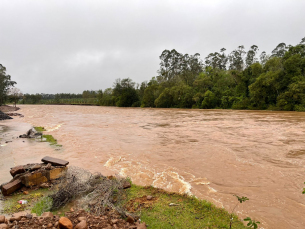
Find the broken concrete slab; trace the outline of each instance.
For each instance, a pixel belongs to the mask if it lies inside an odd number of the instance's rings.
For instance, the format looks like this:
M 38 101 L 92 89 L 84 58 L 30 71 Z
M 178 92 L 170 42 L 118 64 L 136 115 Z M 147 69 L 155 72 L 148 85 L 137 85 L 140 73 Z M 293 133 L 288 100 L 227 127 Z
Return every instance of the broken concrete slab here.
M 22 183 L 20 179 L 17 179 L 2 186 L 1 190 L 3 195 L 5 196 L 9 195 L 14 192 L 18 190 L 22 187 Z
M 42 157 L 42 162 L 46 163 L 50 163 L 55 166 L 57 165 L 58 166 L 65 166 L 69 164 L 69 162 L 67 161 L 56 158 L 51 157 L 47 156 L 43 158 Z
M 10 173 L 13 177 L 18 174 L 24 173 L 25 171 L 24 166 L 21 165 L 11 168 Z
M 26 186 L 26 187 L 30 187 L 35 185 L 39 185 L 48 181 L 47 176 L 47 172 L 45 171 L 41 171 L 43 172 L 37 172 L 25 174 L 21 179 L 22 179 L 22 184 Z
M 66 167 L 62 167 L 58 168 L 55 168 L 51 170 L 49 170 L 47 174 L 47 178 L 50 180 L 54 180 L 59 178 L 61 177 L 63 172 L 67 171 L 68 168 Z

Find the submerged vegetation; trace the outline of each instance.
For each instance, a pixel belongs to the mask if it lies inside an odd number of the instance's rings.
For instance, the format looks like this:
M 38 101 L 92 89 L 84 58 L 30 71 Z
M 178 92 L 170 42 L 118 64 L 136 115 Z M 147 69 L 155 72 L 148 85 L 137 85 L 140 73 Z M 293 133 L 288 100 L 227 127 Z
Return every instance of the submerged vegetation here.
M 133 107 L 193 108 L 208 109 L 214 108 L 229 109 L 262 109 L 296 111 L 305 111 L 305 37 L 295 46 L 279 43 L 269 56 L 266 52 L 259 53 L 259 47 L 253 44 L 247 52 L 244 46 L 240 46 L 227 55 L 224 47 L 218 52 L 211 53 L 202 61 L 198 53 L 193 55 L 183 54 L 175 50 L 164 50 L 160 57 L 160 67 L 157 75 L 148 82 L 137 84 L 129 78 L 117 79 L 114 83 L 112 88 L 96 91 L 85 91 L 81 94 L 25 94 L 20 102 L 26 104 L 86 104 L 108 106 Z
M 57 140 L 51 135 L 46 135 L 42 134 L 41 136 L 41 140 L 47 142 L 51 143 L 50 144 L 50 145 L 54 145 L 58 147 L 61 147 L 62 145 L 57 144 Z M 34 127 L 34 129 L 38 132 L 43 133 L 41 132 L 45 131 L 47 130 L 43 127 Z

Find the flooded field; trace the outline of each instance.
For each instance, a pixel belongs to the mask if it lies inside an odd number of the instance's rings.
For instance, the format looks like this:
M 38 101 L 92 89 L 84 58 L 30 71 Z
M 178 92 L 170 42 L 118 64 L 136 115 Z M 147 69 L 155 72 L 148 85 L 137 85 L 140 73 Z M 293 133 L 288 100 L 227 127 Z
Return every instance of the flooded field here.
M 22 105 L 18 112 L 26 116 L 0 122 L 1 145 L 0 150 L 0 184 L 10 179 L 9 168 L 15 165 L 39 161 L 44 156 L 54 156 L 70 161 L 70 165 L 83 167 L 93 172 L 98 171 L 106 175 L 117 174 L 131 177 L 134 183 L 142 185 L 151 185 L 171 191 L 192 194 L 212 202 L 219 207 L 224 207 L 229 211 L 236 205 L 237 201 L 233 194 L 247 197 L 251 200 L 239 205 L 236 211 L 242 219 L 248 216 L 261 222 L 261 228 L 305 228 L 305 197 L 302 193 L 305 179 L 305 113 L 287 112 L 211 110 L 155 109 L 72 106 Z M 48 133 L 53 135 L 63 147 L 54 147 L 27 139 L 15 139 L 19 135 L 24 133 L 32 126 L 45 126 Z

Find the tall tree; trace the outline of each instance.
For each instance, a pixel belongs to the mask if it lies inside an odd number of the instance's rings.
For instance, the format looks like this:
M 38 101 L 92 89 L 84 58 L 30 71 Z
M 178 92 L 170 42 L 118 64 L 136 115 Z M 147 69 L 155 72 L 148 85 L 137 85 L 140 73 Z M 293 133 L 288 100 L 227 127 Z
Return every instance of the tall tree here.
M 246 65 L 247 67 L 251 66 L 253 63 L 257 62 L 257 60 L 256 55 L 259 49 L 258 50 L 258 46 L 254 45 L 252 45 L 247 53 L 246 60 L 245 59 Z
M 8 95 L 8 90 L 16 84 L 16 82 L 11 80 L 11 76 L 6 74 L 6 69 L 1 63 L 0 66 L 0 106 L 5 103 L 6 100 Z
M 244 47 L 243 45 L 239 46 L 238 47 L 238 48 L 230 53 L 229 58 L 230 67 L 228 67 L 232 70 L 235 70 L 242 71 L 244 67 L 244 60 L 243 58 L 246 52 L 244 51 Z

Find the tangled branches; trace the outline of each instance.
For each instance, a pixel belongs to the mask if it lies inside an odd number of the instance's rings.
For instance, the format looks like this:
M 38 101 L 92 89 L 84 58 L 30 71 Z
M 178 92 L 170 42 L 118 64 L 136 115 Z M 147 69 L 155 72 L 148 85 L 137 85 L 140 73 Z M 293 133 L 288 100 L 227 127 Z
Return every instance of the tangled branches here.
M 53 200 L 52 210 L 58 209 L 68 203 L 77 198 L 79 206 L 84 209 L 88 210 L 92 213 L 98 215 L 103 214 L 105 210 L 109 208 L 114 209 L 119 212 L 123 216 L 127 215 L 125 211 L 121 206 L 122 201 L 125 197 L 125 193 L 123 190 L 123 184 L 128 181 L 123 178 L 119 178 L 109 179 L 105 177 L 100 174 L 93 174 L 83 169 L 76 167 L 70 167 L 66 173 L 61 179 L 58 187 L 58 191 L 50 196 Z

